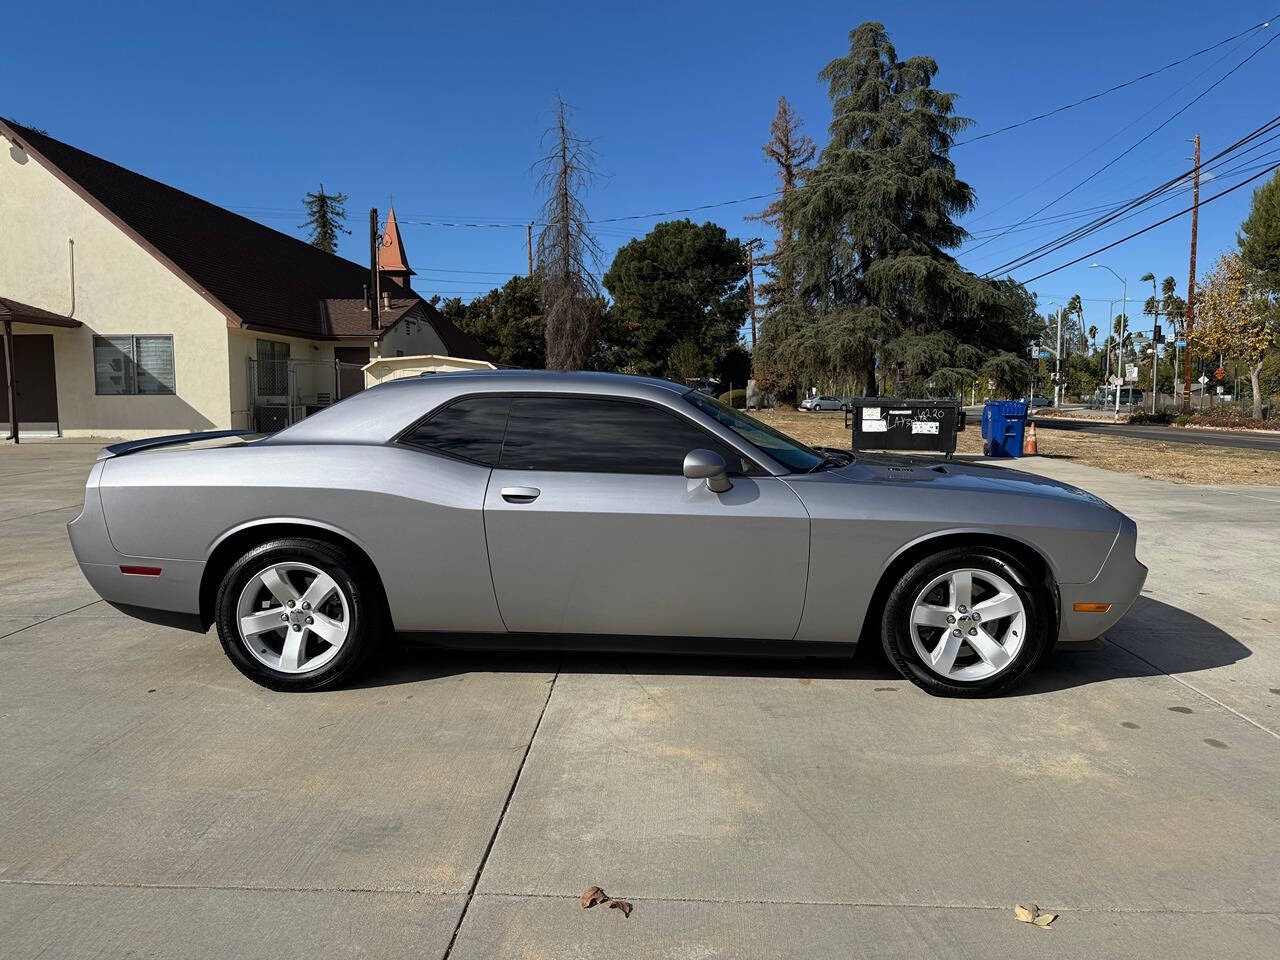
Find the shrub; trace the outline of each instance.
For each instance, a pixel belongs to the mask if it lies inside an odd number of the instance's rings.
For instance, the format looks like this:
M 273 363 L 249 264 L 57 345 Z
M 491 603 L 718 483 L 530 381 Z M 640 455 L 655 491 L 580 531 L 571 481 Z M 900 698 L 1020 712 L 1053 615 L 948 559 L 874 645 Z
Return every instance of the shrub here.
M 1173 415 L 1167 411 L 1162 411 L 1155 413 L 1144 411 L 1136 411 L 1130 415 L 1128 422 L 1135 425 L 1142 424 L 1161 424 L 1166 425 L 1173 422 Z
M 735 408 L 745 408 L 746 402 L 746 389 L 734 389 L 724 392 L 719 396 L 719 400 Z
M 1183 427 L 1188 426 L 1191 422 L 1191 415 L 1187 414 L 1180 414 L 1175 418 L 1174 423 L 1178 426 Z

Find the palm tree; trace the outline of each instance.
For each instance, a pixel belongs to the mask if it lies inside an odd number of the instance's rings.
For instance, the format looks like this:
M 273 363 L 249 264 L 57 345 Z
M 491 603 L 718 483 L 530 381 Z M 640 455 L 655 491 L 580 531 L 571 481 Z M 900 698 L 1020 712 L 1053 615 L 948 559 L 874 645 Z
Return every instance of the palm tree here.
M 1078 327 L 1079 345 L 1082 351 L 1087 345 L 1083 342 L 1085 334 L 1084 320 L 1082 302 L 1080 294 L 1076 294 L 1071 297 L 1067 307 L 1068 312 L 1075 314 L 1079 322 Z
M 1097 339 L 1098 329 L 1096 325 L 1091 325 L 1088 329 L 1088 335 L 1092 346 L 1092 350 L 1095 355 L 1097 352 Z

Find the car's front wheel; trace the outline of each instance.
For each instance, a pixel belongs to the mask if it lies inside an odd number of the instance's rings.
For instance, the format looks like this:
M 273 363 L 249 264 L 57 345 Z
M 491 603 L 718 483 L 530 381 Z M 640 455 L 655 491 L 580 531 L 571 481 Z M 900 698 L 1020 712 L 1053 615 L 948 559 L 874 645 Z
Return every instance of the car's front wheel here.
M 986 696 L 1007 690 L 1025 678 L 1051 646 L 1051 612 L 1024 565 L 1008 553 L 987 547 L 946 549 L 913 565 L 894 587 L 885 606 L 882 637 L 886 654 L 903 676 L 932 694 L 959 697 Z
M 255 547 L 234 563 L 223 577 L 216 599 L 216 622 L 223 649 L 236 668 L 259 684 L 277 690 L 305 691 L 333 687 L 352 675 L 370 654 L 381 628 L 379 601 L 360 566 L 349 552 L 324 541 L 287 537 Z

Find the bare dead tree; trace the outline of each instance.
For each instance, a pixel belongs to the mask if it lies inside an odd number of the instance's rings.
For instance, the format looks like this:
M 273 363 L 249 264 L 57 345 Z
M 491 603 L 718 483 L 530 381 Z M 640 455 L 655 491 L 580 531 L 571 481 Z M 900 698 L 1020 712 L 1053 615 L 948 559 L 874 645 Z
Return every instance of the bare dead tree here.
M 816 145 L 812 139 L 800 132 L 804 122 L 791 108 L 786 98 L 782 96 L 778 100 L 777 112 L 770 126 L 771 140 L 762 146 L 765 158 L 776 165 L 782 194 L 760 213 L 746 218 L 766 222 L 779 231 L 773 254 L 766 258 L 768 262 L 777 262 L 790 234 L 789 224 L 785 223 L 783 199 L 796 187 L 798 177 L 804 167 L 812 161 L 816 151 Z
M 600 314 L 599 288 L 593 270 L 600 262 L 604 253 L 591 233 L 582 197 L 596 177 L 591 141 L 575 136 L 569 128 L 569 110 L 562 97 L 556 96 L 556 118 L 543 137 L 545 156 L 538 162 L 540 190 L 544 196 L 541 228 L 536 249 L 539 298 L 545 320 L 547 369 L 582 369 L 591 353 Z

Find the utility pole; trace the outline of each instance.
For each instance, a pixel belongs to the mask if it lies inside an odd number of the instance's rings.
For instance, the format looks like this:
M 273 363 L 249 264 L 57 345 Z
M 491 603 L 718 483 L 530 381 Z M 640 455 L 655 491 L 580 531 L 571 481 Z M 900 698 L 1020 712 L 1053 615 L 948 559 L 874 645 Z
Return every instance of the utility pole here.
M 1194 172 L 1193 201 L 1191 227 L 1190 262 L 1184 339 L 1187 341 L 1184 356 L 1184 380 L 1183 411 L 1190 411 L 1191 336 L 1194 322 L 1197 238 L 1200 171 L 1200 137 L 1198 132 L 1194 139 Z
M 1063 309 L 1058 310 L 1055 360 L 1055 380 L 1054 403 L 1055 409 L 1060 408 L 1061 404 L 1060 398 L 1061 394 L 1062 366 L 1062 319 Z
M 376 207 L 370 210 L 370 260 L 372 301 L 371 306 L 371 323 L 372 329 L 377 330 L 379 326 L 380 292 L 378 261 L 378 255 L 380 242 L 378 234 L 378 212 Z
M 527 237 L 528 273 L 529 278 L 533 278 L 533 261 L 532 238 L 532 230 L 533 222 L 531 221 L 526 227 Z
M 759 238 L 753 238 L 743 243 L 747 260 L 748 272 L 749 312 L 751 324 L 751 349 L 754 361 L 757 334 L 756 311 L 756 302 L 754 280 L 754 250 L 759 246 L 763 246 L 763 240 Z

